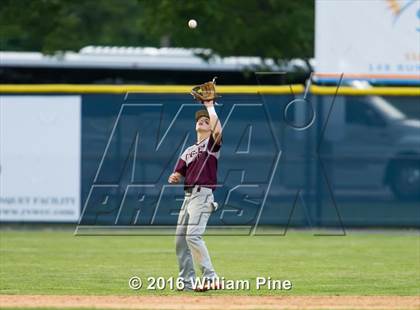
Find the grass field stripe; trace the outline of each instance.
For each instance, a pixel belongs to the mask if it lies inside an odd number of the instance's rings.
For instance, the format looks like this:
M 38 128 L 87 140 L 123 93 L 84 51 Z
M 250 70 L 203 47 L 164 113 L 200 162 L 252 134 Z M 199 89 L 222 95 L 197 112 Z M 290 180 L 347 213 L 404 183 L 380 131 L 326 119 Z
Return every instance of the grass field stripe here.
M 210 294 L 229 298 L 261 295 L 270 298 L 277 296 L 282 299 L 300 296 L 305 299 L 317 296 L 371 298 L 395 298 L 411 296 L 408 305 L 413 305 L 412 309 L 418 309 L 420 284 L 418 280 L 419 260 L 419 229 L 349 229 L 346 237 L 332 238 L 314 237 L 311 231 L 290 229 L 284 238 L 277 235 L 283 231 L 280 226 L 275 236 L 253 238 L 245 236 L 205 236 L 206 242 L 215 255 L 215 263 L 222 276 L 231 279 L 253 279 L 257 276 L 270 276 L 274 279 L 290 279 L 294 285 L 290 293 L 270 291 L 266 289 L 257 290 L 253 284 L 250 291 L 219 291 Z M 17 296 L 38 295 L 60 295 L 66 301 L 73 295 L 97 296 L 101 295 L 139 298 L 143 296 L 175 296 L 180 299 L 180 292 L 167 289 L 163 291 L 152 291 L 142 290 L 138 293 L 131 292 L 126 284 L 129 276 L 161 276 L 166 278 L 177 275 L 176 260 L 173 245 L 173 235 L 123 237 L 119 236 L 74 238 L 71 227 L 58 229 L 12 229 L 6 228 L 1 231 L 1 293 Z M 385 201 L 389 208 L 403 208 L 411 206 L 403 202 L 397 205 L 392 201 Z M 194 299 L 206 297 L 184 294 Z M 81 226 L 78 234 L 88 233 Z M 127 227 L 132 232 L 136 233 L 139 229 Z M 367 207 L 375 207 L 368 203 L 362 203 Z M 400 309 L 409 309 L 400 303 Z M 358 307 L 347 307 L 351 309 L 360 309 L 360 302 Z M 278 301 L 276 309 L 283 304 Z M 0 303 L 5 308 L 4 299 Z M 95 226 L 93 233 L 99 231 Z

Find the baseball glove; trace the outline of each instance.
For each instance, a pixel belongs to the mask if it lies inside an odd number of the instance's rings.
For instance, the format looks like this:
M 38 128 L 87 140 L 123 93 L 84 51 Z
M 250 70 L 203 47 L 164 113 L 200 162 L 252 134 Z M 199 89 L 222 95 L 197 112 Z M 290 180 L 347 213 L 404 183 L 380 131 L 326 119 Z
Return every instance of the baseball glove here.
M 191 95 L 197 100 L 202 101 L 200 102 L 213 100 L 219 97 L 216 92 L 216 90 L 215 85 L 216 85 L 215 81 L 217 77 L 216 76 L 213 80 L 200 85 L 195 86 L 192 88 Z

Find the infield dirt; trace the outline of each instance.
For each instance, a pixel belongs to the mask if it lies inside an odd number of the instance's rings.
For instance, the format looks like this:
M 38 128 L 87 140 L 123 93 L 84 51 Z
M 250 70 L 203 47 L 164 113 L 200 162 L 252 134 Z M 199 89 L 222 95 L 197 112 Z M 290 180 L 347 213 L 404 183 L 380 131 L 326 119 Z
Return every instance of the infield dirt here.
M 137 296 L 61 296 L 39 295 L 0 295 L 0 304 L 2 308 L 6 307 L 11 308 L 15 307 L 22 308 L 72 308 L 117 309 L 228 309 L 346 309 L 420 309 L 420 296 L 289 296 L 283 297 L 261 296 Z

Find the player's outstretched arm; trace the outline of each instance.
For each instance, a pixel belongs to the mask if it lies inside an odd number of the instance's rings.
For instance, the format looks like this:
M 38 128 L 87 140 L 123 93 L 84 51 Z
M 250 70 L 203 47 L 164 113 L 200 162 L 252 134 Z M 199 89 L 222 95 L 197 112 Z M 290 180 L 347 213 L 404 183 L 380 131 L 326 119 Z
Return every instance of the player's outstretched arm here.
M 208 101 L 202 101 L 205 106 L 209 114 L 210 120 L 210 126 L 212 130 L 212 134 L 214 139 L 217 144 L 221 144 L 220 143 L 222 136 L 222 127 L 220 121 L 216 112 L 214 108 L 214 103 L 213 99 Z

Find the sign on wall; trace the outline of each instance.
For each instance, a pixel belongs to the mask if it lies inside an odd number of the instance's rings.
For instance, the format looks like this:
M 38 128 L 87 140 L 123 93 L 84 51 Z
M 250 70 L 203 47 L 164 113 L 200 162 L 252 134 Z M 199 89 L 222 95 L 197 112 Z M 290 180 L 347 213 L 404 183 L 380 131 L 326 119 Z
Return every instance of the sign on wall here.
M 80 212 L 80 168 L 81 114 L 81 96 L 0 96 L 0 221 L 74 222 L 78 220 Z
M 343 73 L 345 78 L 370 80 L 383 83 L 420 84 L 420 0 L 380 0 L 358 1 L 324 0 L 316 0 L 316 18 L 315 26 L 316 30 L 315 43 L 316 73 L 315 77 L 319 80 L 334 81 Z

